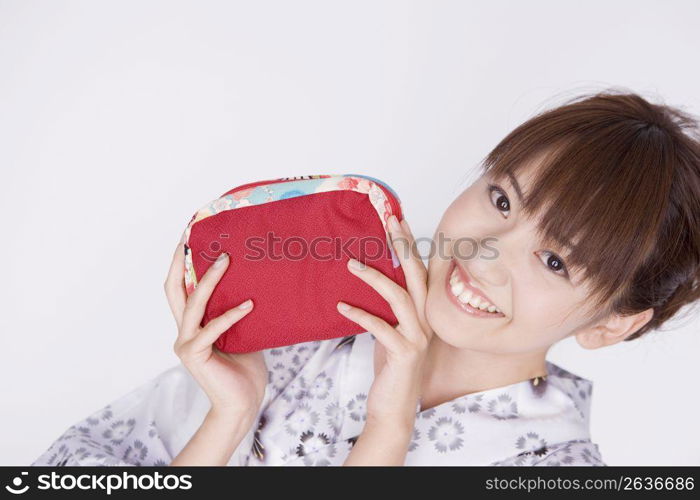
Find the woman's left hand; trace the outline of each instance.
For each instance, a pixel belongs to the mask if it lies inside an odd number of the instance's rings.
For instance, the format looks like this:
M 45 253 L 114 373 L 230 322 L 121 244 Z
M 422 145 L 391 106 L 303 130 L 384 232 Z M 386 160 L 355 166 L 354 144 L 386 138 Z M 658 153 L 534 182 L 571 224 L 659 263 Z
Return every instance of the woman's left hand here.
M 384 353 L 375 351 L 375 378 L 370 390 L 367 403 L 367 423 L 378 423 L 382 426 L 396 426 L 412 431 L 418 402 L 420 397 L 424 366 L 429 343 L 433 333 L 425 318 L 425 303 L 427 292 L 427 270 L 417 250 L 414 238 L 405 220 L 399 223 L 395 216 L 390 216 L 388 226 L 393 248 L 405 274 L 407 289 L 405 289 L 379 271 L 352 259 L 348 262 L 348 269 L 378 292 L 389 304 L 399 323 L 395 328 L 382 319 L 359 308 L 338 302 L 339 312 L 375 336 Z

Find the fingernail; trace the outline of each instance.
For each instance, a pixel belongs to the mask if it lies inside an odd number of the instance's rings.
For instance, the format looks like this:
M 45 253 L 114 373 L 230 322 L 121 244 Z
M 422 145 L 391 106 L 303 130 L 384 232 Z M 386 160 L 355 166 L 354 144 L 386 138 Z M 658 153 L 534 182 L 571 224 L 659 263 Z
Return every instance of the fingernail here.
M 396 216 L 395 215 L 391 215 L 388 220 L 390 228 L 394 231 L 397 232 L 401 231 L 401 227 Z
M 349 266 L 354 269 L 360 271 L 366 269 L 366 265 L 356 260 L 351 258 L 350 260 L 349 258 Z
M 215 268 L 216 267 L 219 267 L 223 265 L 224 263 L 228 258 L 228 254 L 224 252 L 225 253 L 220 254 L 219 256 L 214 263 Z
M 338 302 L 337 304 L 337 308 L 341 311 L 346 312 L 350 310 L 350 306 L 347 304 L 343 302 Z
M 249 299 L 239 305 L 239 309 L 248 309 L 252 307 L 252 301 L 253 300 Z

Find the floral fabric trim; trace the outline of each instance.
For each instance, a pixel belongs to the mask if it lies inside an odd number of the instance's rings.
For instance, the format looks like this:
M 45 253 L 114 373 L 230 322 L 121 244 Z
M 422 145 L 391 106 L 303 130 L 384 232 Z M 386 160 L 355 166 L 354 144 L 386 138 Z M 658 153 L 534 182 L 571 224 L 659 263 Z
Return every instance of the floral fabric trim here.
M 318 193 L 334 191 L 353 191 L 367 195 L 382 223 L 388 241 L 387 220 L 393 213 L 388 197 L 379 185 L 380 184 L 392 193 L 400 205 L 399 197 L 385 184 L 371 177 L 352 174 L 344 175 L 317 175 L 281 178 L 270 183 L 241 189 L 218 198 L 200 208 L 192 217 L 185 231 L 185 283 L 187 294 L 191 294 L 197 286 L 197 280 L 192 260 L 191 249 L 187 245 L 193 225 L 202 220 L 225 211 Z M 399 263 L 390 244 L 393 266 L 398 267 Z

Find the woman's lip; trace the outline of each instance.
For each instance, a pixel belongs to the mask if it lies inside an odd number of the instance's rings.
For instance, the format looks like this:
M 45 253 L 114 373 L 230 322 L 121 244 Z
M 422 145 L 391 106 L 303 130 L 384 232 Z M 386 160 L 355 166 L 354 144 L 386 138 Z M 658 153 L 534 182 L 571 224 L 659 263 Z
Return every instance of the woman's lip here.
M 464 269 L 453 259 L 453 264 L 466 288 L 479 295 L 491 304 L 495 305 L 495 302 L 490 299 L 485 293 L 476 287 L 471 283 L 468 275 Z
M 466 288 L 488 300 L 492 304 L 494 304 L 483 292 L 469 283 L 468 277 L 462 268 L 456 264 L 454 258 L 446 276 L 446 281 L 445 286 L 446 292 L 450 300 L 461 310 L 474 316 L 488 318 L 496 318 L 505 317 L 504 313 L 492 313 L 475 308 L 471 305 L 460 302 L 451 291 L 450 277 L 453 271 L 456 267 L 461 279 L 465 285 Z

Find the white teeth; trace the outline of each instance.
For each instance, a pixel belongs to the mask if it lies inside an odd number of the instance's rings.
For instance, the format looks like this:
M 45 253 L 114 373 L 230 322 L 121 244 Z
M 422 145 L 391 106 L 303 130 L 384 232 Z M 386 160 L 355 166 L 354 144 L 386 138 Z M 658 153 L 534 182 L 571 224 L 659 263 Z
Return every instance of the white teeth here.
M 465 304 L 468 303 L 472 296 L 472 292 L 469 290 L 467 290 L 463 292 L 458 296 L 459 301 Z
M 451 292 L 463 304 L 468 304 L 477 309 L 494 313 L 502 313 L 498 308 L 479 296 L 474 294 L 471 290 L 467 289 L 465 283 L 461 281 L 459 274 L 456 267 L 451 274 L 449 280 Z

